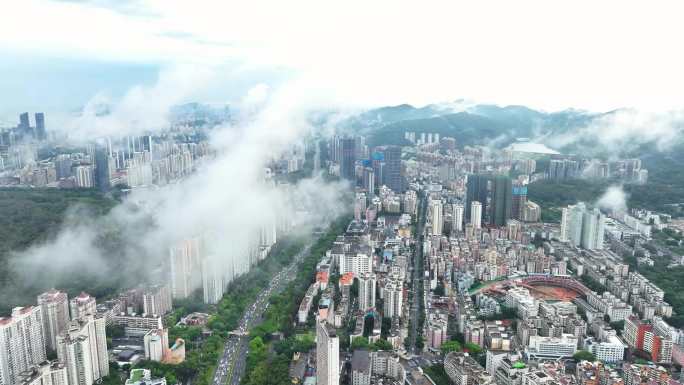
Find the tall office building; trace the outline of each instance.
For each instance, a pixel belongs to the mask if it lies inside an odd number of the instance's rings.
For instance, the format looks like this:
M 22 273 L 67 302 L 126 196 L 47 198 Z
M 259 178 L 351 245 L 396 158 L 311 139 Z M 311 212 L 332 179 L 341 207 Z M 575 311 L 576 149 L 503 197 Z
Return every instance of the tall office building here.
M 340 140 L 341 151 L 340 168 L 340 176 L 345 179 L 355 181 L 355 163 L 356 157 L 355 140 L 352 138 L 344 138 Z
M 582 228 L 581 246 L 586 249 L 603 249 L 605 220 L 605 217 L 597 207 L 592 210 L 588 210 L 583 213 Z
M 464 211 L 464 206 L 459 203 L 457 204 L 453 204 L 452 209 L 452 230 L 459 232 L 463 231 Z
M 98 147 L 95 151 L 95 179 L 96 185 L 100 190 L 104 191 L 108 190 L 111 186 L 111 176 L 112 171 L 111 162 L 112 158 L 109 153 L 107 149 L 102 147 Z
M 375 274 L 371 273 L 365 273 L 358 276 L 359 283 L 359 287 L 358 291 L 359 299 L 358 297 L 359 310 L 366 311 L 375 307 L 376 282 L 376 278 Z
M 466 218 L 473 224 L 472 211 L 472 202 L 476 201 L 480 203 L 481 209 L 479 213 L 480 215 L 480 224 L 482 220 L 482 215 L 484 215 L 487 209 L 488 188 L 487 187 L 489 178 L 485 175 L 473 174 L 475 175 L 469 175 L 466 184 Z
M 57 336 L 66 329 L 69 319 L 69 306 L 67 294 L 63 292 L 54 289 L 41 294 L 37 298 L 37 304 L 41 308 L 43 323 L 43 329 L 45 333 L 46 347 L 52 351 L 56 351 Z
M 14 385 L 19 383 L 20 374 L 24 372 L 46 360 L 45 342 L 42 316 L 40 307 L 18 307 L 13 310 L 10 318 L 0 318 L 0 385 Z
M 471 212 L 471 216 L 470 223 L 474 229 L 480 229 L 481 227 L 482 210 L 482 206 L 480 202 L 476 201 L 472 201 L 470 210 Z
M 431 211 L 432 235 L 442 235 L 443 231 L 443 213 L 442 202 L 439 200 L 432 200 L 430 205 L 431 207 Z
M 403 179 L 401 173 L 401 147 L 397 146 L 376 147 L 376 152 L 382 153 L 381 157 L 383 162 L 382 173 L 382 183 L 386 185 L 395 192 L 399 193 L 404 191 L 403 184 Z
M 511 218 L 522 220 L 523 211 L 527 202 L 527 186 L 516 184 L 512 186 L 512 195 Z
M 317 364 L 316 381 L 317 385 L 339 385 L 340 381 L 339 366 L 339 339 L 334 328 L 324 320 L 317 320 L 317 333 L 316 366 Z
M 510 178 L 505 176 L 497 176 L 492 180 L 491 201 L 491 211 L 489 223 L 494 226 L 505 226 L 507 222 L 511 217 L 512 207 L 512 183 Z
M 187 298 L 192 292 L 200 287 L 202 283 L 201 265 L 202 255 L 202 250 L 200 238 L 193 238 L 181 242 L 177 245 L 170 248 L 169 254 L 171 279 L 171 290 L 173 298 Z
M 109 366 L 105 326 L 105 320 L 103 316 L 86 315 L 70 323 L 66 331 L 59 335 L 57 341 L 57 355 L 60 362 L 64 363 L 69 380 L 69 384 L 90 385 L 109 374 Z
M 69 301 L 69 307 L 71 315 L 71 320 L 77 320 L 81 318 L 85 317 L 89 315 L 94 315 L 97 313 L 97 309 L 96 299 L 90 295 L 83 292 L 77 296 L 73 298 Z
M 45 113 L 35 113 L 35 135 L 37 139 L 42 140 L 46 139 L 45 119 L 44 114 Z

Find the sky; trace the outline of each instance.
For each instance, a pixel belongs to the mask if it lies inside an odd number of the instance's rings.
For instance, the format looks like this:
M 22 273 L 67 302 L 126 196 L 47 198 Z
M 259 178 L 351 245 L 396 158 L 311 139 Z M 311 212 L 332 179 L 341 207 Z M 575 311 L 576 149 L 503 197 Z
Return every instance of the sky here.
M 575 108 L 602 111 L 625 107 L 656 111 L 679 108 L 684 81 L 684 52 L 681 48 L 684 25 L 680 20 L 684 6 L 681 1 L 636 2 L 628 1 L 438 1 L 419 2 L 391 1 L 288 2 L 274 1 L 65 0 L 22 0 L 3 5 L 0 29 L 0 124 L 23 110 L 70 111 L 81 107 L 99 93 L 121 98 L 131 86 L 155 84 L 163 72 L 183 67 L 189 74 L 211 70 L 212 80 L 183 95 L 183 100 L 222 103 L 233 102 L 256 84 L 276 86 L 293 81 L 307 91 L 307 97 L 345 106 L 363 107 L 406 103 L 423 104 L 464 99 L 480 102 L 524 105 L 545 110 Z

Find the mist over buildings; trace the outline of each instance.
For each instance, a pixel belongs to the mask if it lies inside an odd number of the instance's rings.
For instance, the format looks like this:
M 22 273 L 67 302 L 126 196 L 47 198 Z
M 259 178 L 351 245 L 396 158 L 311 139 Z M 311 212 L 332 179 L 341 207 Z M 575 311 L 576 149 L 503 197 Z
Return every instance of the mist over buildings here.
M 54 239 L 14 254 L 10 262 L 18 281 L 25 287 L 50 287 L 68 279 L 87 275 L 97 278 L 122 277 L 124 283 L 132 284 L 144 280 L 160 279 L 169 257 L 169 248 L 185 240 L 199 236 L 204 240 L 208 257 L 217 265 L 229 264 L 246 257 L 245 252 L 263 227 L 283 223 L 305 236 L 316 226 L 323 226 L 346 211 L 344 182 L 327 182 L 319 174 L 292 184 L 276 184 L 266 168 L 267 163 L 294 144 L 299 144 L 306 137 L 310 139 L 317 129 L 308 119 L 309 107 L 295 97 L 300 91 L 295 88 L 270 89 L 258 84 L 237 108 L 236 120 L 210 129 L 209 143 L 216 156 L 201 163 L 194 174 L 178 182 L 155 189 L 135 189 L 105 216 L 98 218 L 83 214 L 83 209 L 75 208 L 66 217 L 63 228 Z M 112 105 L 111 114 L 99 116 L 88 109 L 68 127 L 84 141 L 110 135 L 131 135 L 156 132 L 168 126 L 168 109 L 193 91 L 184 76 L 163 74 L 155 87 L 133 89 L 118 103 Z M 177 83 L 180 95 L 166 95 L 148 104 L 145 100 L 175 91 Z M 102 100 L 96 95 L 91 106 Z M 317 145 L 317 141 L 309 140 L 309 145 Z

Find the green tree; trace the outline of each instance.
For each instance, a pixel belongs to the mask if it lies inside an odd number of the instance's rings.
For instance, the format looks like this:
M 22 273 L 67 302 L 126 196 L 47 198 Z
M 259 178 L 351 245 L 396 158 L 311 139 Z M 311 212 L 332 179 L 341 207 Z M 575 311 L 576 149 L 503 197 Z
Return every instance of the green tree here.
M 362 349 L 368 349 L 369 347 L 369 343 L 367 338 L 365 337 L 356 337 L 352 339 L 351 348 L 352 352 L 353 350 Z
M 597 359 L 596 358 L 592 353 L 585 350 L 579 350 L 573 355 L 573 359 L 577 362 L 584 360 L 588 361 L 593 362 Z
M 443 354 L 447 354 L 450 352 L 456 351 L 460 351 L 462 350 L 462 346 L 461 345 L 458 341 L 446 341 L 448 342 L 444 342 L 440 347 L 440 351 L 441 350 Z

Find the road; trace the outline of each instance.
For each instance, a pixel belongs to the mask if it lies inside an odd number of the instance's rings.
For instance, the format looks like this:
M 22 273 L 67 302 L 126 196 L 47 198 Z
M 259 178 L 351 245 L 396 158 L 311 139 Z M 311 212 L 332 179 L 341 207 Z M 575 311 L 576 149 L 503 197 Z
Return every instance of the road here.
M 418 330 L 419 314 L 422 308 L 424 293 L 423 240 L 423 235 L 425 220 L 427 205 L 426 207 L 427 200 L 423 195 L 419 201 L 420 206 L 418 210 L 416 232 L 416 244 L 414 249 L 413 272 L 413 292 L 412 301 L 410 309 L 410 323 L 411 327 L 409 331 L 410 351 L 416 355 L 416 341 Z
M 217 366 L 214 376 L 213 385 L 239 385 L 245 370 L 250 338 L 247 334 L 249 330 L 262 322 L 262 314 L 268 308 L 270 295 L 280 292 L 296 277 L 299 264 L 310 249 L 310 245 L 306 245 L 300 253 L 296 255 L 292 263 L 286 268 L 274 276 L 267 287 L 260 292 L 255 301 L 245 312 L 239 322 L 239 326 L 228 339 L 225 345 L 223 354 Z

